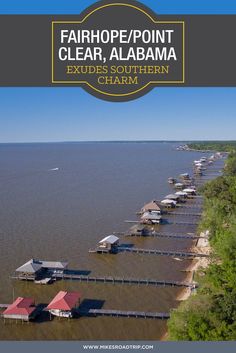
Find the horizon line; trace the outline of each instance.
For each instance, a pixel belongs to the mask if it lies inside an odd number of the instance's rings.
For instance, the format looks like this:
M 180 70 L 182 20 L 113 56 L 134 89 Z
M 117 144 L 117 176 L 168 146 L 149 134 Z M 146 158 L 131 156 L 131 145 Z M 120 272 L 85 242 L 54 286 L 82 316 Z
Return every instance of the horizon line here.
M 195 142 L 236 142 L 236 140 L 226 139 L 221 139 L 223 140 L 217 139 L 207 139 L 199 140 L 195 139 L 191 140 L 192 139 L 184 140 L 174 140 L 170 139 L 162 140 L 154 140 L 150 139 L 152 140 L 67 140 L 47 141 L 16 141 L 0 142 L 0 144 L 39 144 L 60 143 L 141 143 L 145 142 L 146 143 L 163 142 L 167 142 L 171 143 L 171 142 L 175 143 L 176 142 L 180 143 L 180 142 L 184 143 Z

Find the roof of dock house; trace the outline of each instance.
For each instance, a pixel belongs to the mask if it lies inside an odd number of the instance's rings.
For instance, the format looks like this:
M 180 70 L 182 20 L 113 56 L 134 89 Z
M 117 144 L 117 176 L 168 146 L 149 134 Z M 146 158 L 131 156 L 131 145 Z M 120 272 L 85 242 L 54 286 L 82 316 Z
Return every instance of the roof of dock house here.
M 161 211 L 161 208 L 160 208 L 155 200 L 152 201 L 148 203 L 143 206 L 141 211 L 144 212 L 150 210 Z
M 189 193 L 195 193 L 196 191 L 196 190 L 191 188 L 187 188 L 183 190 L 184 192 Z
M 119 238 L 117 236 L 113 235 L 108 235 L 110 236 L 107 236 L 100 241 L 98 242 L 101 243 L 106 243 L 113 244 L 119 241 Z
M 175 201 L 171 199 L 165 199 L 160 202 L 163 204 L 176 204 L 176 201 Z
M 64 261 L 44 261 L 32 259 L 30 260 L 18 268 L 17 267 L 16 272 L 21 272 L 32 273 L 32 274 L 37 272 L 38 271 L 42 268 L 59 269 L 64 269 L 68 266 L 68 262 Z
M 179 196 L 174 194 L 170 194 L 166 196 L 165 195 L 165 199 L 171 199 L 175 200 L 179 199 Z
M 163 217 L 161 215 L 156 213 L 150 212 L 146 212 L 142 215 L 141 219 L 157 220 L 159 220 Z
M 40 261 L 42 263 L 42 267 L 45 268 L 51 268 L 60 269 L 64 269 L 68 266 L 68 262 L 66 261 L 42 261 L 44 260 Z
M 16 272 L 20 272 L 35 273 L 41 269 L 42 268 L 42 264 L 41 262 L 34 259 L 30 259 L 30 260 L 21 266 L 16 269 Z
M 4 315 L 30 315 L 36 308 L 34 304 L 34 300 L 32 298 L 28 298 L 18 297 L 13 303 L 9 305 L 7 309 L 2 313 L 4 317 Z
M 177 191 L 175 194 L 179 196 L 187 196 L 187 193 L 183 191 Z
M 57 294 L 53 299 L 48 305 L 46 308 L 48 310 L 54 309 L 63 310 L 70 310 L 75 307 L 81 297 L 81 294 L 78 292 L 71 292 L 61 291 L 57 293 Z

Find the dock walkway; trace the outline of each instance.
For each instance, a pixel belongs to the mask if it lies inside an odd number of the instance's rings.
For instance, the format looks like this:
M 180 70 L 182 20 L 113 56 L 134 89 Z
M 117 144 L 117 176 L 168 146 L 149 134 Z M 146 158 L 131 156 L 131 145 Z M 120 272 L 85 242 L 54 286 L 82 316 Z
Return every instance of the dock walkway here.
M 102 277 L 90 276 L 86 276 L 71 274 L 54 274 L 51 279 L 67 279 L 78 280 L 82 282 L 108 283 L 113 284 L 124 284 L 145 285 L 160 286 L 164 287 L 166 286 L 177 287 L 194 288 L 198 287 L 196 282 L 192 283 L 193 282 L 178 281 L 166 280 L 146 279 L 124 278 L 115 277 L 107 276 Z
M 130 311 L 115 310 L 107 309 L 90 309 L 87 311 L 80 311 L 78 312 L 82 315 L 90 316 L 88 315 L 97 316 L 105 316 L 120 317 L 124 317 L 143 318 L 162 319 L 168 319 L 170 318 L 170 314 L 168 313 L 150 312 Z
M 168 238 L 185 239 L 190 239 L 194 240 L 199 239 L 208 239 L 208 237 L 199 236 L 195 235 L 186 235 L 171 233 L 170 233 L 150 232 L 150 233 L 143 235 L 139 232 L 135 233 L 126 233 L 125 236 L 128 237 L 149 237 L 155 237 Z
M 196 225 L 199 223 L 197 222 L 193 222 L 179 221 L 170 221 L 169 223 L 169 220 L 167 224 L 171 224 L 182 225 Z
M 167 215 L 176 215 L 191 216 L 200 216 L 203 214 L 199 212 L 192 213 L 188 212 L 184 213 L 186 212 L 183 212 L 173 211 L 172 213 L 171 211 L 167 213 L 169 214 Z
M 122 252 L 129 252 L 136 253 L 149 254 L 160 255 L 169 256 L 182 257 L 186 258 L 205 257 L 209 257 L 209 255 L 205 254 L 192 252 L 176 251 L 163 250 L 155 249 L 150 249 L 134 248 L 124 247 L 120 246 L 118 249 Z

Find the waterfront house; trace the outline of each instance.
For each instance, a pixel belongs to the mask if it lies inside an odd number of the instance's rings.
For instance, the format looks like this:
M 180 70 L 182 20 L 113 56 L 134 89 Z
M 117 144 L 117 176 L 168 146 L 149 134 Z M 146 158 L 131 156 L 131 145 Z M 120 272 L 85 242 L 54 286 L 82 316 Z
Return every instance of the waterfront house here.
M 49 276 L 53 273 L 63 273 L 66 268 L 67 268 L 68 264 L 68 262 L 64 261 L 44 261 L 40 260 L 30 259 L 30 260 L 15 270 L 17 278 L 21 279 L 30 280 L 36 280 Z
M 60 317 L 72 318 L 74 314 L 75 310 L 79 305 L 81 296 L 80 293 L 76 292 L 72 292 L 60 291 L 52 300 L 45 309 L 45 310 L 50 312 L 52 315 Z
M 150 212 L 154 211 L 158 213 L 159 214 L 161 214 L 161 209 L 159 205 L 158 206 L 157 201 L 154 200 L 150 202 L 146 204 L 145 204 L 141 210 L 141 213 Z
M 108 252 L 113 253 L 117 251 L 117 248 L 119 244 L 119 238 L 117 236 L 113 235 L 108 235 L 100 241 L 99 240 L 98 251 L 101 250 L 105 252 Z
M 36 313 L 36 307 L 33 299 L 29 298 L 18 297 L 13 303 L 8 306 L 6 310 L 2 313 L 3 318 L 6 319 L 13 319 L 25 321 L 29 321 L 35 317 Z
M 155 211 L 151 211 L 153 212 L 144 212 L 141 218 L 141 223 L 146 224 L 159 224 L 161 221 L 162 217 L 159 212 Z
M 33 280 L 37 279 L 41 275 L 43 274 L 43 270 L 41 262 L 34 259 L 30 259 L 30 260 L 15 270 L 16 273 L 20 279 Z

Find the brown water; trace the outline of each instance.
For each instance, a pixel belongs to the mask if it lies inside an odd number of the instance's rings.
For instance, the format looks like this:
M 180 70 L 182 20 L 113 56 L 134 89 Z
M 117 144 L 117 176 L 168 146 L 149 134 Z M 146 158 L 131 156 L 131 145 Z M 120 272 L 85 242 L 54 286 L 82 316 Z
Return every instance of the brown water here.
M 182 289 L 145 286 L 84 283 L 73 281 L 62 281 L 46 286 L 12 280 L 8 277 L 16 268 L 30 259 L 55 260 L 68 259 L 70 268 L 86 271 L 92 275 L 183 280 L 187 277 L 184 271 L 190 260 L 177 261 L 171 257 L 122 253 L 115 255 L 105 255 L 89 254 L 88 250 L 94 247 L 101 238 L 115 231 L 126 231 L 130 226 L 123 221 L 127 219 L 136 220 L 135 213 L 145 202 L 163 197 L 172 191 L 166 180 L 170 176 L 176 176 L 183 172 L 191 172 L 191 162 L 200 156 L 197 152 L 179 152 L 174 149 L 175 143 L 60 143 L 56 144 L 0 144 L 0 303 L 10 303 L 13 296 L 29 296 L 35 298 L 37 303 L 47 303 L 60 290 L 77 290 L 81 292 L 83 300 L 91 299 L 104 308 L 126 310 L 169 312 L 180 303 L 176 300 Z M 39 340 L 66 339 L 89 340 L 125 339 L 159 340 L 166 331 L 166 322 L 162 320 L 100 317 L 69 320 L 60 320 L 56 318 L 50 322 L 42 316 L 36 322 L 27 324 L 5 323 L 0 319 L 0 339 Z M 138 247 L 168 249 L 188 249 L 191 245 L 191 241 L 178 239 L 146 238 L 121 238 L 121 243 L 131 243 Z M 160 230 L 168 232 L 193 232 L 195 227 L 190 225 L 161 225 Z M 176 219 L 190 221 L 189 217 L 176 216 Z M 51 168 L 60 168 L 53 172 Z

